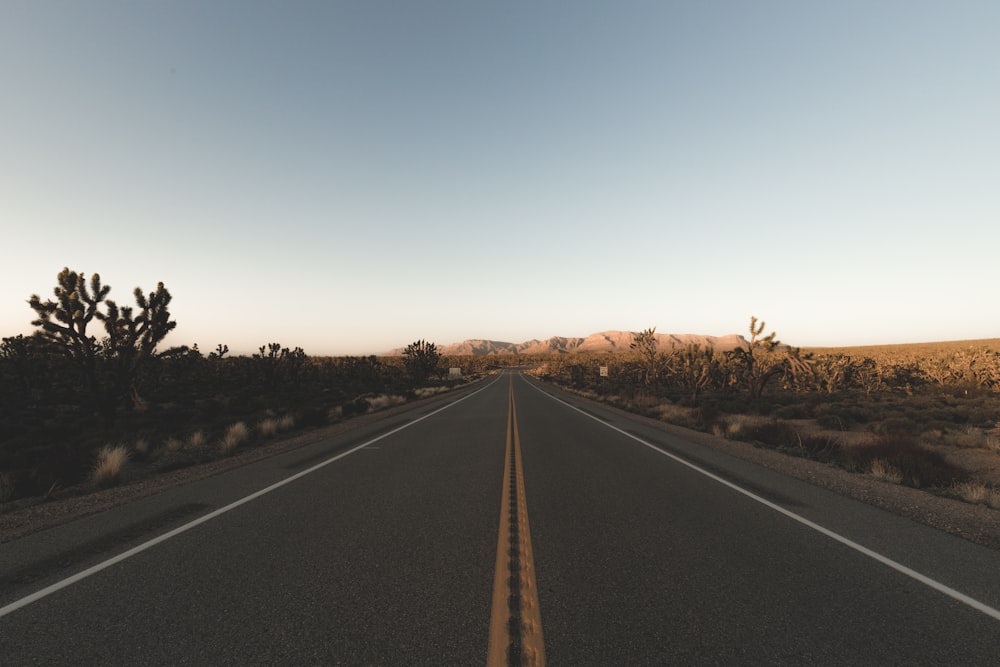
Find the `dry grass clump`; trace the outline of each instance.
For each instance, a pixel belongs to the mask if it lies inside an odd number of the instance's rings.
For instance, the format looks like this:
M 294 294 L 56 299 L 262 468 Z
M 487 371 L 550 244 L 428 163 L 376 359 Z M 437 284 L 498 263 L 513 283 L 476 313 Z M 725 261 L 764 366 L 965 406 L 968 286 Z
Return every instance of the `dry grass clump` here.
M 870 461 L 868 473 L 873 477 L 877 479 L 895 484 L 900 484 L 903 480 L 903 473 L 883 459 L 877 458 Z
M 952 487 L 954 494 L 959 498 L 966 502 L 973 504 L 981 504 L 986 505 L 994 509 L 1000 509 L 1000 490 L 979 482 L 970 481 L 957 484 Z
M 287 414 L 278 419 L 278 429 L 281 431 L 287 431 L 292 429 L 295 425 L 295 418 L 292 414 Z
M 258 423 L 256 430 L 259 435 L 266 438 L 274 436 L 279 430 L 279 423 L 277 419 L 273 418 L 266 418 Z
M 101 488 L 113 486 L 120 482 L 126 465 L 130 457 L 128 449 L 123 445 L 105 445 L 98 453 L 98 458 L 90 478 L 93 484 Z
M 144 458 L 150 453 L 150 442 L 145 438 L 138 438 L 133 445 L 133 450 L 138 458 Z
M 426 387 L 415 389 L 413 393 L 418 398 L 424 398 L 449 391 L 448 387 L 437 386 L 439 387 Z
M 877 476 L 879 472 L 891 473 L 887 468 L 894 470 L 901 476 L 900 483 L 917 488 L 936 488 L 943 489 L 968 480 L 968 472 L 948 462 L 943 456 L 921 444 L 917 438 L 906 435 L 897 434 L 879 436 L 867 443 L 844 448 L 844 461 L 846 469 L 861 472 L 867 472 Z M 872 464 L 877 460 L 882 462 L 872 472 Z
M 343 408 L 340 404 L 336 406 L 332 407 L 328 410 L 327 417 L 329 422 L 335 422 L 340 420 L 343 416 Z
M 761 425 L 773 421 L 772 419 L 762 417 L 742 414 L 737 414 L 729 417 L 725 422 L 725 431 L 726 437 L 733 439 L 745 439 L 743 436 L 748 432 L 755 430 Z
M 220 450 L 223 455 L 231 454 L 237 447 L 248 440 L 250 435 L 250 430 L 245 423 L 241 421 L 233 424 L 227 429 L 220 443 Z
M 368 410 L 371 412 L 402 404 L 406 402 L 406 398 L 398 395 L 383 395 L 385 394 L 374 397 L 368 400 Z M 434 389 L 441 389 L 439 388 L 431 388 Z
M 690 421 L 690 410 L 672 403 L 661 403 L 656 408 L 657 418 L 668 423 L 686 423 Z
M 167 450 L 171 452 L 175 452 L 181 450 L 184 446 L 184 442 L 180 439 L 176 437 L 171 437 L 166 440 L 164 445 Z
M 203 431 L 199 430 L 194 432 L 189 436 L 188 441 L 188 446 L 194 448 L 198 448 L 204 446 L 206 442 L 206 437 Z

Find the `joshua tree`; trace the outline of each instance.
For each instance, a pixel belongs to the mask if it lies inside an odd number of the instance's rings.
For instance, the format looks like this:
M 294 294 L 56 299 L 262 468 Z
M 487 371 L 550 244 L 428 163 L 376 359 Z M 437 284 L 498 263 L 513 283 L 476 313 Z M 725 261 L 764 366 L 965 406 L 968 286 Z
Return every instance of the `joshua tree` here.
M 658 341 L 655 334 L 655 326 L 641 332 L 633 334 L 633 340 L 630 345 L 630 349 L 635 352 L 642 362 L 644 366 L 644 378 L 645 384 L 649 385 L 656 378 L 656 366 L 658 351 L 657 352 Z
M 719 363 L 711 346 L 703 348 L 697 344 L 689 344 L 679 352 L 673 355 L 673 373 L 679 383 L 689 394 L 691 400 L 695 401 L 702 390 L 710 386 L 718 373 Z
M 99 274 L 93 274 L 88 287 L 85 275 L 65 268 L 58 274 L 54 294 L 56 300 L 42 301 L 38 295 L 32 295 L 28 303 L 38 316 L 31 324 L 39 327 L 38 336 L 70 358 L 81 372 L 86 402 L 102 416 L 107 427 L 113 423 L 117 407 L 126 394 L 131 393 L 135 404 L 141 404 L 136 385 L 143 365 L 155 352 L 156 345 L 177 325 L 170 318 L 168 306 L 172 297 L 161 282 L 147 297 L 138 286 L 134 291 L 138 315 L 133 317 L 133 307 L 119 307 L 107 297 L 111 287 L 102 285 Z M 106 336 L 99 340 L 88 330 L 94 318 L 103 323 Z
M 783 360 L 776 358 L 773 352 L 781 346 L 781 342 L 776 339 L 776 333 L 772 332 L 763 338 L 759 338 L 765 327 L 765 323 L 752 315 L 750 325 L 750 338 L 746 348 L 737 348 L 729 354 L 740 368 L 743 381 L 753 399 L 758 399 L 769 381 L 783 372 L 784 368 Z
M 404 351 L 404 364 L 414 384 L 417 385 L 425 381 L 437 368 L 440 356 L 435 344 L 421 339 L 410 344 Z

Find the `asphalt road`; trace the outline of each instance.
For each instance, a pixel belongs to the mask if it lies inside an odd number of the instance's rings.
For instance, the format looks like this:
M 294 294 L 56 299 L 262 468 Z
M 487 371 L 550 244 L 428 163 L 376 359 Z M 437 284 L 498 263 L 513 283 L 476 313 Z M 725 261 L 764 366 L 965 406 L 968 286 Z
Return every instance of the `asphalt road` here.
M 484 665 L 492 634 L 499 626 L 513 628 L 501 641 L 511 664 L 541 659 L 529 650 L 531 609 L 539 615 L 544 657 L 550 665 L 772 664 L 997 664 L 1000 652 L 1000 553 L 706 449 L 513 374 L 437 404 L 425 406 L 359 430 L 0 546 L 0 664 L 25 664 L 223 664 Z M 507 611 L 515 622 L 494 618 Z

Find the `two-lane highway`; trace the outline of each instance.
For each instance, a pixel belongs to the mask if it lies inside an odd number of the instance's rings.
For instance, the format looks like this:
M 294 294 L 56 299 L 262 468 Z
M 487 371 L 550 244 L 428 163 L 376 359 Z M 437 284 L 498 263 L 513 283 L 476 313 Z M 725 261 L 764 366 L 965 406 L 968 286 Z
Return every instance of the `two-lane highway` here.
M 0 546 L 0 663 L 5 664 L 543 664 L 580 665 L 733 664 L 991 664 L 1000 652 L 1000 554 L 870 507 L 697 446 L 512 373 L 457 398 L 397 418 Z

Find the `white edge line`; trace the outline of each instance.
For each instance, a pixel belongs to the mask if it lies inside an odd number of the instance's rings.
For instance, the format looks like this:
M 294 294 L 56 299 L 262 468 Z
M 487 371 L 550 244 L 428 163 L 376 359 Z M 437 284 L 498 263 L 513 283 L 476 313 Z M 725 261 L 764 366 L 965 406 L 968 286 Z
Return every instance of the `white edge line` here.
M 599 423 L 703 475 L 728 487 L 862 554 L 887 566 L 996 620 L 1000 620 L 1000 610 L 990 606 L 847 538 L 804 517 L 788 510 L 703 468 L 656 446 L 601 419 L 549 393 L 531 382 L 526 381 L 528 385 L 553 400 L 562 404 Z
M 127 559 L 256 499 L 316 471 L 338 460 L 348 456 L 372 444 L 397 433 L 445 410 L 483 391 L 499 380 L 498 378 L 483 387 L 416 419 L 377 436 L 367 441 L 240 499 L 149 540 L 115 556 L 50 585 L 0 608 L 0 618 L 46 597 Z

